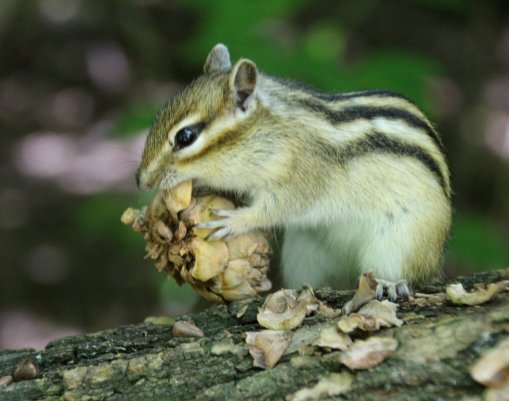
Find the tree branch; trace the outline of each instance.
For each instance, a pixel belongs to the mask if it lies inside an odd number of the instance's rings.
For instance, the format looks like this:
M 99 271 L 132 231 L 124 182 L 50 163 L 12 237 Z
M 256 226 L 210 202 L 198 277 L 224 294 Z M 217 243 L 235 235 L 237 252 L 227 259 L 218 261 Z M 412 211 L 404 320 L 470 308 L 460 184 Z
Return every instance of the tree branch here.
M 261 370 L 252 366 L 252 359 L 245 347 L 244 332 L 262 330 L 255 318 L 261 299 L 212 307 L 201 313 L 181 316 L 177 319 L 192 322 L 204 331 L 204 338 L 173 338 L 170 325 L 144 323 L 86 335 L 62 338 L 48 344 L 45 350 L 38 352 L 29 349 L 0 351 L 0 377 L 12 374 L 23 361 L 29 360 L 38 365 L 39 371 L 36 377 L 0 386 L 0 399 L 5 401 L 18 400 L 206 400 L 279 400 L 334 373 L 347 372 L 353 379 L 349 390 L 340 396 L 342 400 L 458 400 L 467 395 L 480 401 L 484 388 L 470 377 L 468 369 L 481 354 L 508 335 L 509 297 L 506 291 L 487 304 L 472 307 L 458 306 L 446 302 L 441 305 L 420 306 L 402 302 L 397 315 L 407 319 L 403 326 L 384 330 L 371 334 L 397 338 L 399 347 L 391 357 L 371 370 L 350 371 L 339 360 L 340 351 L 325 352 L 309 347 L 308 352 L 289 352 L 273 369 Z M 509 268 L 492 272 L 475 274 L 451 281 L 463 283 L 467 289 L 478 283 L 488 283 L 509 279 Z M 339 308 L 354 295 L 352 291 L 319 290 L 314 293 L 333 308 Z M 318 315 L 305 319 L 303 326 L 296 331 L 302 334 L 307 330 L 319 330 L 327 322 L 323 316 Z M 442 292 L 446 286 L 443 282 L 420 290 L 427 293 Z

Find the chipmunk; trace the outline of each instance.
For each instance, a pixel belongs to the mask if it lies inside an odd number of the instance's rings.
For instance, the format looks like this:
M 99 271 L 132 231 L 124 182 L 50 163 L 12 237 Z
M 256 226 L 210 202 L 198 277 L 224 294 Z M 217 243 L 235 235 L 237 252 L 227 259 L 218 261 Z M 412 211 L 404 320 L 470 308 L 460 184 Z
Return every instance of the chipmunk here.
M 153 188 L 166 189 L 191 178 L 197 185 L 220 191 L 229 191 L 248 197 L 248 205 L 232 210 L 218 210 L 214 213 L 222 219 L 201 224 L 216 230 L 209 239 L 213 240 L 254 230 L 284 227 L 286 231 L 281 252 L 285 285 L 295 288 L 306 282 L 314 286 L 332 285 L 339 288 L 350 285 L 360 272 L 373 271 L 380 282 L 378 293 L 387 285 L 390 298 L 408 294 L 407 280 L 413 285 L 427 282 L 439 275 L 445 243 L 451 226 L 451 198 L 450 175 L 441 138 L 426 117 L 412 102 L 392 92 L 379 90 L 333 94 L 320 93 L 288 80 L 273 77 L 259 71 L 252 61 L 242 58 L 232 66 L 227 48 L 219 43 L 210 52 L 204 65 L 204 73 L 172 99 L 158 114 L 147 138 L 137 176 L 138 186 L 142 189 Z

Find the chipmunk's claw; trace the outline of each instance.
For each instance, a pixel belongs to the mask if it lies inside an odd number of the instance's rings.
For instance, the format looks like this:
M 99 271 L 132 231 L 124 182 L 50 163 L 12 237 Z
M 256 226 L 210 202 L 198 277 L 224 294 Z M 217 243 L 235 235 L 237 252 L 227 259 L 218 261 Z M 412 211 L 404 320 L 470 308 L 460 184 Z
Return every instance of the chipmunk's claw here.
M 387 296 L 390 301 L 395 301 L 398 299 L 405 299 L 409 297 L 411 293 L 407 281 L 403 279 L 396 282 L 394 282 L 377 279 L 376 298 L 379 300 L 383 299 L 384 293 L 387 292 Z
M 239 213 L 235 210 L 227 210 L 211 209 L 210 211 L 216 216 L 221 218 L 217 220 L 213 220 L 196 224 L 196 228 L 213 229 L 217 230 L 208 236 L 207 240 L 218 240 L 222 239 L 226 240 L 238 234 L 239 234 L 239 229 L 235 227 L 239 224 Z
M 221 220 L 213 220 L 215 221 L 210 221 L 198 223 L 195 224 L 195 227 L 199 228 L 208 229 L 213 229 L 218 228 L 223 226 L 223 224 L 221 224 Z
M 210 212 L 216 216 L 221 217 L 231 217 L 233 214 L 232 210 L 216 209 L 212 208 L 211 207 Z
M 219 229 L 211 234 L 207 238 L 209 241 L 214 240 L 227 240 L 234 236 L 230 233 L 228 228 L 224 226 L 224 228 Z

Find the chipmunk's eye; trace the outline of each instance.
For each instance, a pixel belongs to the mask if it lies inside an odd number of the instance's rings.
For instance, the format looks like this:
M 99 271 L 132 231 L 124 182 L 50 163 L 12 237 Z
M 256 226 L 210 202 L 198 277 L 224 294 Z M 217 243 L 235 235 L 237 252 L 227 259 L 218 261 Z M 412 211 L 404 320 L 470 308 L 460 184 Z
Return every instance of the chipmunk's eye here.
M 175 137 L 175 141 L 174 150 L 178 150 L 185 147 L 191 145 L 195 141 L 202 130 L 205 124 L 201 123 L 191 126 L 185 127 L 181 129 L 176 133 Z

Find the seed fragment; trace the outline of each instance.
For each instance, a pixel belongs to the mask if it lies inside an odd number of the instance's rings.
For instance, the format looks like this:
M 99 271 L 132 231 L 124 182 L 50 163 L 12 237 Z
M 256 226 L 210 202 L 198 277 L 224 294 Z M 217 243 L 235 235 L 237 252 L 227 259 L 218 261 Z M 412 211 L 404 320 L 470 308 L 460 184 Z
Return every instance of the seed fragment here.
M 33 379 L 37 376 L 39 372 L 39 368 L 36 363 L 31 360 L 25 360 L 18 366 L 13 375 L 13 381 L 16 382 Z
M 290 335 L 280 330 L 265 330 L 258 332 L 246 332 L 246 344 L 250 353 L 253 358 L 253 366 L 268 369 L 274 367 L 283 355 L 290 342 Z
M 204 337 L 204 333 L 200 328 L 193 324 L 189 322 L 185 321 L 178 321 L 174 323 L 172 330 L 173 337 L 193 337 L 197 338 Z
M 291 330 L 301 325 L 308 312 L 310 305 L 318 304 L 318 301 L 314 295 L 310 286 L 304 286 L 299 295 L 296 290 L 287 290 L 283 289 L 275 293 L 268 296 L 257 314 L 257 320 L 262 327 L 274 330 Z

